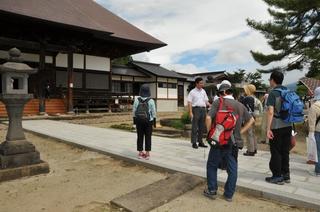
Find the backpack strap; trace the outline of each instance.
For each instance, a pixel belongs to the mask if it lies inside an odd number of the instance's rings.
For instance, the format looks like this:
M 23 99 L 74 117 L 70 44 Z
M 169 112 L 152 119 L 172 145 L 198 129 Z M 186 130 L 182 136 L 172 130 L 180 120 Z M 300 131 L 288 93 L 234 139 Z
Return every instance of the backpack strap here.
M 218 111 L 221 110 L 222 110 L 223 103 L 224 101 L 223 97 L 220 97 L 219 100 L 219 107 Z

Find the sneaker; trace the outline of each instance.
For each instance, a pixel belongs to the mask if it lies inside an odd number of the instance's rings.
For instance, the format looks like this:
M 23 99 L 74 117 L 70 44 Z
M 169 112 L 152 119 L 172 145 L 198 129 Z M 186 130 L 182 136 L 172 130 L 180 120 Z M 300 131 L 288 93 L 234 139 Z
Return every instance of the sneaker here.
M 216 199 L 217 195 L 217 192 L 215 191 L 211 191 L 207 189 L 206 188 L 203 192 L 203 195 L 211 199 Z
M 250 152 L 248 151 L 242 154 L 245 156 L 254 156 L 256 154 L 254 152 Z
M 286 183 L 290 183 L 291 182 L 290 178 L 290 174 L 284 174 L 283 177 L 284 182 Z
M 193 143 L 192 146 L 192 148 L 197 149 L 198 149 L 198 145 L 195 143 Z
M 316 173 L 315 171 L 308 171 L 310 175 L 316 177 L 320 177 L 320 173 Z
M 146 156 L 145 155 L 142 151 L 140 153 L 139 151 L 138 158 L 138 159 L 142 159 Z
M 150 155 L 151 154 L 148 153 L 144 154 L 144 158 L 145 160 L 149 160 L 150 159 Z
M 200 147 L 207 148 L 209 146 L 205 145 L 202 141 L 201 144 L 200 142 L 198 146 Z
M 284 185 L 284 182 L 283 177 L 267 177 L 265 178 L 266 182 L 275 184 L 280 185 Z
M 228 198 L 227 196 L 223 195 L 223 197 L 226 201 L 231 202 L 232 202 L 232 198 Z

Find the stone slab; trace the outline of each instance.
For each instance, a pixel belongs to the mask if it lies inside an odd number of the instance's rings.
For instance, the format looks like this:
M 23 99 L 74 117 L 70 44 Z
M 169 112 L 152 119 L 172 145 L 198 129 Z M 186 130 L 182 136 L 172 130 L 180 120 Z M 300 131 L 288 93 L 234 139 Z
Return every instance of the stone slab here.
M 202 178 L 186 174 L 181 173 L 171 174 L 168 178 L 156 182 L 136 190 L 117 198 L 113 199 L 111 202 L 112 206 L 124 209 L 124 210 L 134 212 L 144 212 L 149 211 L 162 205 L 192 189 L 204 182 Z
M 0 182 L 18 179 L 19 178 L 41 174 L 49 173 L 49 167 L 48 163 L 41 161 L 41 163 L 25 166 L 16 168 L 4 169 L 0 169 Z
M 26 140 L 18 140 L 14 141 L 6 141 L 2 143 L 1 142 L 0 150 L 0 154 L 5 155 L 12 155 L 24 153 L 33 152 L 35 151 L 35 146 L 31 143 Z
M 25 153 L 13 155 L 0 155 L 1 167 L 3 169 L 7 168 L 11 168 L 23 166 L 28 165 L 40 163 L 40 154 L 38 151 L 34 151 L 34 152 Z

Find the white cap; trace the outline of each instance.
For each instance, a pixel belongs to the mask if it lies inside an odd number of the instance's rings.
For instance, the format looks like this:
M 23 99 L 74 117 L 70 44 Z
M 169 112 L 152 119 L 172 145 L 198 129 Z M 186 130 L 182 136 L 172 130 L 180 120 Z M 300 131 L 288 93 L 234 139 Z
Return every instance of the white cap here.
M 231 88 L 232 86 L 231 82 L 227 80 L 223 80 L 220 84 L 217 84 L 217 88 L 219 91 L 220 86 L 223 84 L 229 85 Z

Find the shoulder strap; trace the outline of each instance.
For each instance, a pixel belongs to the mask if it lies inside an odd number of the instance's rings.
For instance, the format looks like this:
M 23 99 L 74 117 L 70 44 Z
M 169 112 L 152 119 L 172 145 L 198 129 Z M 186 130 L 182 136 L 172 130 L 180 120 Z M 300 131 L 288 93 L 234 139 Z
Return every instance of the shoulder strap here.
M 223 97 L 220 97 L 219 100 L 219 107 L 218 111 L 222 109 L 223 104 L 224 100 Z

